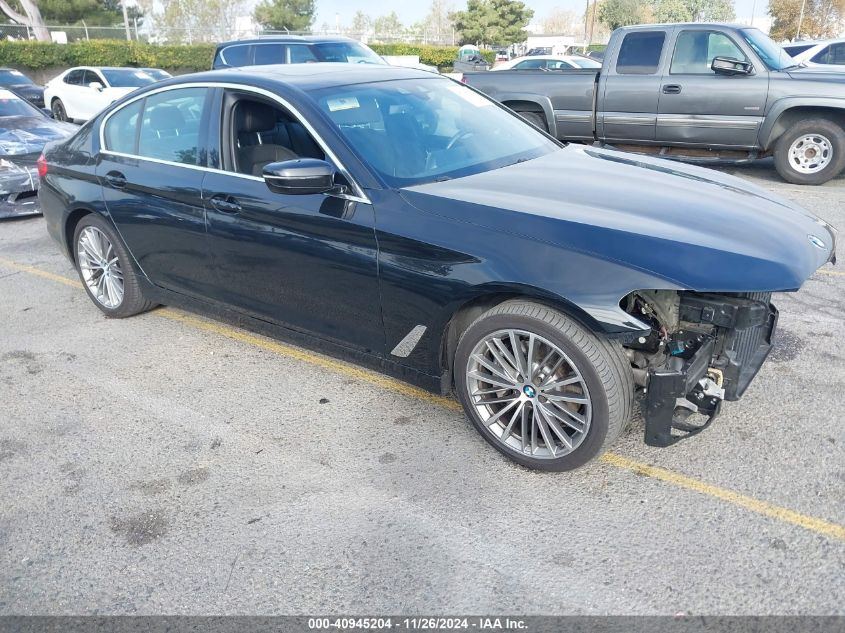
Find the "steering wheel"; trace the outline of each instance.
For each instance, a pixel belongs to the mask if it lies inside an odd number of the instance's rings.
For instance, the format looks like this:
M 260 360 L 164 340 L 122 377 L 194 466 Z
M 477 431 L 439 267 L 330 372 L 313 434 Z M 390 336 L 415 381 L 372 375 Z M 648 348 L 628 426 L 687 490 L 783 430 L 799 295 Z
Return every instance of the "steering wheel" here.
M 461 139 L 468 138 L 475 135 L 473 131 L 459 131 L 451 137 L 447 144 L 445 149 L 448 150 L 452 149 L 455 144 Z

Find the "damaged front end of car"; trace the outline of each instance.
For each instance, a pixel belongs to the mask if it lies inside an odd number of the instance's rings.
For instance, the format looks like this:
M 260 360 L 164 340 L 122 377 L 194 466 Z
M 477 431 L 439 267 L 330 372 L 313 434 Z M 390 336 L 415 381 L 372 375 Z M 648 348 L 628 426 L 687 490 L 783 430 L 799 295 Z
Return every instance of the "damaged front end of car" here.
M 38 174 L 36 162 L 39 155 L 40 154 L 9 157 L 0 157 L 0 219 L 4 218 L 33 215 L 41 213 L 37 197 L 38 183 Z
M 746 390 L 770 352 L 779 312 L 771 303 L 771 292 L 726 293 L 722 294 L 659 290 L 633 292 L 623 299 L 620 306 L 628 313 L 651 326 L 651 332 L 625 344 L 625 350 L 631 364 L 636 384 L 642 389 L 642 410 L 645 421 L 645 440 L 648 445 L 666 447 L 706 429 L 719 413 L 723 401 L 738 400 Z M 690 424 L 689 417 L 694 414 L 704 415 L 706 419 L 702 424 Z
M 66 138 L 76 131 L 75 127 L 65 123 L 55 122 L 44 117 L 39 118 L 25 117 L 12 117 L 0 124 L 0 219 L 14 217 L 34 215 L 41 213 L 37 195 L 39 184 L 39 176 L 37 162 L 47 142 Z

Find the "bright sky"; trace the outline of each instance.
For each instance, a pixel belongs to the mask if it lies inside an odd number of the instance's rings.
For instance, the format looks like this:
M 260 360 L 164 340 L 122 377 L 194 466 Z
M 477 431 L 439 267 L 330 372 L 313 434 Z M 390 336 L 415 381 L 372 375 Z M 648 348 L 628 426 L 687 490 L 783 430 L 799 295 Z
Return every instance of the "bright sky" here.
M 398 2 L 392 0 L 317 0 L 318 15 L 314 25 L 317 29 L 325 22 L 334 27 L 336 14 L 339 14 L 341 25 L 349 25 L 355 12 L 359 9 L 374 17 L 396 11 L 403 24 L 411 24 L 420 20 L 427 14 L 431 4 L 430 0 L 417 0 L 413 2 Z M 580 15 L 586 8 L 587 0 L 522 0 L 535 11 L 535 20 L 541 19 L 556 7 L 574 11 Z M 735 0 L 736 12 L 738 18 L 749 18 L 754 10 L 754 15 L 761 17 L 766 14 L 768 7 L 768 0 Z M 452 0 L 454 8 L 461 9 L 466 6 L 465 0 Z

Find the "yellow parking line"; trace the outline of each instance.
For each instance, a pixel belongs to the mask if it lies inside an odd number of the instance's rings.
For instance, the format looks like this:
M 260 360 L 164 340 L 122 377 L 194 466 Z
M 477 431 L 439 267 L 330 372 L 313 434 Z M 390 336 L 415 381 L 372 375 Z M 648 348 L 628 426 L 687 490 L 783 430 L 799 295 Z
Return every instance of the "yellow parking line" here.
M 840 525 L 810 516 L 713 485 L 661 468 L 648 465 L 616 454 L 606 453 L 601 459 L 606 462 L 642 475 L 650 477 L 730 503 L 756 513 L 810 530 L 829 537 L 845 540 L 845 526 Z
M 845 272 L 841 271 L 836 271 L 824 269 L 820 269 L 816 271 L 816 272 L 827 275 L 838 276 L 845 276 Z
M 289 358 L 317 366 L 417 399 L 455 411 L 461 411 L 461 405 L 455 400 L 433 394 L 400 381 L 344 362 L 336 360 L 216 322 L 197 317 L 169 308 L 157 309 L 153 314 L 184 324 L 192 328 L 212 333 Z M 827 537 L 845 540 L 845 526 L 807 515 L 658 467 L 647 464 L 613 453 L 606 453 L 600 458 L 605 463 L 728 503 L 760 515 L 809 530 Z M 31 266 L 0 258 L 0 265 L 74 287 L 82 287 L 78 281 Z

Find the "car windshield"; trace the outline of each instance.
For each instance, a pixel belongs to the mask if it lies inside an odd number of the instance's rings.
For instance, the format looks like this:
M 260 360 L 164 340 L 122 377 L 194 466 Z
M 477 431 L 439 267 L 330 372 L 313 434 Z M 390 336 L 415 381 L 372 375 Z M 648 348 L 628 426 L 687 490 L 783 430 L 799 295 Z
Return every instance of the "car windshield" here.
M 591 59 L 580 57 L 573 57 L 570 61 L 574 64 L 580 68 L 589 69 L 597 69 L 602 67 L 601 63 Z
M 0 70 L 0 85 L 4 86 L 13 85 L 33 84 L 31 79 L 17 70 L 6 69 L 4 70 Z
M 796 66 L 797 62 L 780 46 L 759 30 L 755 28 L 749 28 L 747 29 L 741 29 L 740 33 L 745 40 L 760 57 L 766 66 L 771 70 L 781 70 Z
M 107 81 L 111 87 L 131 87 L 135 88 L 145 86 L 155 82 L 156 80 L 152 75 L 143 70 L 137 69 L 102 69 L 101 71 Z
M 39 115 L 41 112 L 26 102 L 7 90 L 0 90 L 0 117 L 9 117 L 26 116 L 30 117 Z
M 376 64 L 385 65 L 386 63 L 382 58 L 369 48 L 356 42 L 323 42 L 314 44 L 314 48 L 316 55 L 320 61 L 325 62 L 360 63 Z
M 320 108 L 334 124 L 351 147 L 392 187 L 402 187 L 476 174 L 546 155 L 561 146 L 521 119 L 470 88 L 447 79 L 432 78 L 381 82 L 323 89 L 312 93 Z

